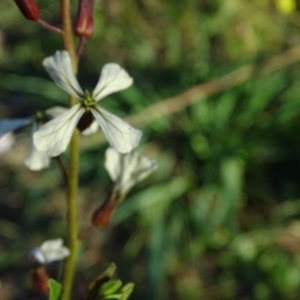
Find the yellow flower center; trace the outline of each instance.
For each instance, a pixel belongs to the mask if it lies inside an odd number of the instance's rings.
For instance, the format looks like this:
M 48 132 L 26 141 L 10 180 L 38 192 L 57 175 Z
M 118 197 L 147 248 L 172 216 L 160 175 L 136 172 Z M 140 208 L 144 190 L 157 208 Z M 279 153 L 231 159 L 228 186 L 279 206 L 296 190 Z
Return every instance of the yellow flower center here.
M 93 98 L 91 94 L 87 91 L 86 91 L 81 101 L 80 102 L 82 107 L 83 107 L 87 110 L 89 110 L 89 108 L 94 107 L 95 107 L 97 103 Z

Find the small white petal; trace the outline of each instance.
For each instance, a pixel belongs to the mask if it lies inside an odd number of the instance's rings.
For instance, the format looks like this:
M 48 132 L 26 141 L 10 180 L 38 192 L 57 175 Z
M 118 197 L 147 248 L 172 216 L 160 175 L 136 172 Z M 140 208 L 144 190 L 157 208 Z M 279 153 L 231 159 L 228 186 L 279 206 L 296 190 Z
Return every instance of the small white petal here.
M 40 248 L 36 248 L 32 249 L 30 253 L 36 261 L 40 263 L 41 264 L 46 264 L 47 262 L 46 258 Z
M 48 73 L 55 83 L 69 94 L 78 99 L 84 94 L 74 74 L 72 66 L 71 59 L 67 51 L 56 51 L 56 53 L 52 56 L 45 58 L 43 62 L 43 65 Z
M 111 148 L 106 150 L 105 163 L 105 167 L 111 176 L 112 180 L 116 182 L 115 188 L 121 192 L 121 194 L 125 194 L 138 182 L 142 180 L 148 176 L 157 168 L 157 164 L 155 160 L 149 158 L 133 152 L 126 154 L 122 154 Z
M 133 153 L 130 156 L 131 152 L 128 156 L 127 165 L 129 166 L 126 168 L 125 166 L 125 172 L 123 173 L 126 173 L 126 169 L 130 170 L 130 165 L 132 165 L 131 179 L 134 181 L 134 184 L 142 180 L 148 176 L 158 167 L 156 160 L 143 156 L 142 156 L 137 153 Z M 126 161 L 125 164 L 126 166 Z
M 80 105 L 81 104 L 77 104 L 66 112 L 45 124 L 33 135 L 34 144 L 37 149 L 41 151 L 47 152 L 51 156 L 57 156 L 66 150 L 72 136 L 74 130 L 78 122 L 85 111 Z
M 105 153 L 105 167 L 111 178 L 114 182 L 117 181 L 118 178 L 120 178 L 122 170 L 121 159 L 122 154 L 121 154 L 114 149 L 112 148 L 107 148 L 106 152 Z
M 39 171 L 48 167 L 49 167 L 51 159 L 49 155 L 45 152 L 40 151 L 35 148 L 33 144 L 32 143 L 29 155 L 25 158 L 24 162 L 28 169 L 32 171 Z
M 39 263 L 44 264 L 50 263 L 54 261 L 57 261 L 62 260 L 68 256 L 69 256 L 70 252 L 68 248 L 63 246 L 63 242 L 62 239 L 56 239 L 52 240 L 46 241 L 40 246 L 41 247 L 35 248 L 31 251 L 31 254 Z
M 69 108 L 60 106 L 56 106 L 51 108 L 50 108 L 45 111 L 45 114 L 51 118 L 53 118 L 57 117 L 62 114 L 69 110 Z
M 111 113 L 98 106 L 90 109 L 92 113 L 99 124 L 110 145 L 119 152 L 124 153 L 128 153 L 138 145 L 140 141 L 142 135 L 141 131 L 130 126 L 130 125 Z
M 108 95 L 115 92 L 120 91 L 127 88 L 133 84 L 133 80 L 126 71 L 117 64 L 113 63 L 110 63 L 103 66 L 101 73 L 100 78 L 94 90 L 92 95 L 95 100 L 98 101 Z
M 47 253 L 47 251 L 52 251 L 58 249 L 60 249 L 63 245 L 63 240 L 61 238 L 57 238 L 59 239 L 48 240 L 42 243 L 42 245 L 40 247 L 43 252 Z
M 99 128 L 98 122 L 95 119 L 90 126 L 80 133 L 85 136 L 91 135 L 97 132 Z
M 31 117 L 29 118 L 11 119 L 4 119 L 0 121 L 0 138 L 10 131 L 16 130 L 30 124 L 32 122 L 32 118 Z
M 33 134 L 41 127 L 36 124 L 34 124 L 33 129 L 32 136 L 31 134 L 30 150 L 29 154 L 25 160 L 24 161 L 25 164 L 30 170 L 35 171 L 39 171 L 43 169 L 48 167 L 51 159 L 49 155 L 45 152 L 40 151 L 34 146 L 33 141 Z
M 15 141 L 14 134 L 13 136 L 12 132 L 10 132 L 6 134 L 0 139 L 0 155 L 5 153 L 9 151 L 13 145 Z

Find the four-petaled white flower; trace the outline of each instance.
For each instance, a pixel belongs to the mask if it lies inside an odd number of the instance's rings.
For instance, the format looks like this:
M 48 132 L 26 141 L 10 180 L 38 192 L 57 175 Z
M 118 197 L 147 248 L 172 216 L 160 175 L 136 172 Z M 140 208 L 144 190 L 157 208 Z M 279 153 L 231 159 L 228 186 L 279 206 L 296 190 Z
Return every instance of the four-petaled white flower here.
M 69 256 L 70 252 L 68 248 L 64 246 L 63 245 L 63 240 L 59 238 L 59 239 L 48 240 L 48 241 L 43 242 L 41 246 L 36 248 L 32 249 L 30 253 L 37 262 L 41 264 L 46 264 L 50 263 L 54 261 L 58 261 L 62 260 L 68 256 Z
M 128 154 L 123 154 L 119 153 L 112 148 L 107 148 L 105 155 L 105 167 L 109 174 L 111 178 L 115 183 L 114 190 L 123 196 L 127 194 L 132 187 L 138 182 L 142 180 L 148 176 L 152 172 L 157 168 L 157 164 L 155 160 L 141 155 L 137 153 L 132 152 Z
M 141 131 L 134 128 L 119 118 L 99 106 L 97 102 L 110 94 L 127 88 L 131 85 L 133 81 L 126 71 L 118 65 L 114 63 L 105 64 L 102 70 L 100 78 L 95 88 L 91 94 L 88 92 L 83 92 L 73 72 L 70 56 L 67 51 L 57 51 L 54 56 L 49 57 L 44 60 L 43 64 L 46 70 L 57 85 L 80 102 L 66 112 L 42 126 L 34 135 L 34 143 L 38 150 L 47 152 L 51 156 L 56 156 L 65 151 L 70 141 L 73 131 L 82 117 L 89 115 L 89 119 L 94 118 L 100 126 L 110 145 L 119 152 L 124 153 L 128 153 L 139 144 L 142 135 Z
M 31 137 L 30 148 L 28 156 L 24 160 L 25 165 L 32 171 L 38 171 L 48 167 L 50 163 L 50 157 L 47 153 L 40 151 L 34 146 L 32 137 L 34 133 L 38 130 L 41 125 L 41 123 L 37 121 L 36 116 L 31 116 L 33 117 L 14 119 L 6 119 L 0 120 L 0 139 L 5 136 L 10 132 L 26 126 L 32 124 L 32 132 Z

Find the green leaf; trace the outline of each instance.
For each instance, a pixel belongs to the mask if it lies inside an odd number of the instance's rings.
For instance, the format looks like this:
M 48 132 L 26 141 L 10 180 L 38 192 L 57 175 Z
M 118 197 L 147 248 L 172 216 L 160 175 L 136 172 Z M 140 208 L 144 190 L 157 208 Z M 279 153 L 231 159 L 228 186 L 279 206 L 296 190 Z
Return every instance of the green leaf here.
M 122 298 L 122 294 L 120 293 L 115 294 L 106 296 L 103 298 L 100 299 L 103 300 L 101 299 L 105 300 L 121 300 Z
M 110 281 L 103 283 L 99 289 L 99 290 L 98 294 L 102 296 L 106 296 L 114 294 L 119 290 L 122 285 L 122 282 L 119 280 L 110 280 Z
M 120 299 L 121 300 L 127 300 L 133 291 L 134 287 L 134 283 L 129 283 L 124 286 L 123 287 L 121 290 L 122 296 Z
M 62 292 L 62 285 L 54 280 L 55 279 L 49 279 L 48 282 L 49 290 L 50 288 L 49 300 L 59 300 Z
M 111 263 L 107 269 L 102 273 L 89 285 L 87 295 L 87 300 L 95 299 L 99 293 L 99 289 L 101 289 L 101 286 L 110 280 L 114 274 L 116 270 L 116 265 L 113 263 Z
M 88 291 L 92 291 L 93 290 L 99 286 L 103 283 L 109 280 L 114 274 L 116 270 L 116 265 L 113 263 L 111 263 L 107 269 L 102 273 L 89 285 L 88 290 Z

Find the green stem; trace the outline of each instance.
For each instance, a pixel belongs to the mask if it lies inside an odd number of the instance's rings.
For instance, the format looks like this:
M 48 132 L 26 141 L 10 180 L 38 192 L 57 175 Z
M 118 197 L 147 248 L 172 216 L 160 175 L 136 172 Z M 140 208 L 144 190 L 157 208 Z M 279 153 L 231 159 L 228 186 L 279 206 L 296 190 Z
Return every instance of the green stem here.
M 77 73 L 77 61 L 74 43 L 74 37 L 73 33 L 71 16 L 70 11 L 70 0 L 60 0 L 61 4 L 61 16 L 62 20 L 63 40 L 65 49 L 68 51 L 71 58 L 74 72 Z
M 70 255 L 66 260 L 64 265 L 62 282 L 63 286 L 63 292 L 61 300 L 71 300 L 72 289 L 76 265 L 78 251 L 79 245 L 78 234 L 77 211 L 78 176 L 79 158 L 78 131 L 75 129 L 70 145 L 70 153 L 68 185 L 67 202 L 67 224 L 68 246 L 70 251 Z M 70 0 L 60 0 L 61 6 L 62 30 L 63 40 L 65 49 L 67 50 L 71 58 L 75 75 L 77 70 L 77 61 L 75 49 L 70 10 Z M 70 107 L 74 106 L 77 102 L 75 98 L 70 97 Z
M 67 222 L 68 244 L 70 254 L 66 260 L 64 265 L 63 276 L 63 291 L 62 300 L 70 300 L 74 277 L 78 251 L 79 245 L 78 235 L 77 212 L 77 201 L 78 179 L 78 164 L 79 160 L 78 141 L 78 131 L 75 131 L 72 138 L 70 145 L 70 155 L 69 176 L 67 200 Z

